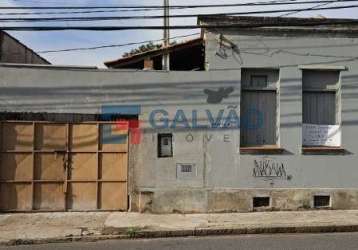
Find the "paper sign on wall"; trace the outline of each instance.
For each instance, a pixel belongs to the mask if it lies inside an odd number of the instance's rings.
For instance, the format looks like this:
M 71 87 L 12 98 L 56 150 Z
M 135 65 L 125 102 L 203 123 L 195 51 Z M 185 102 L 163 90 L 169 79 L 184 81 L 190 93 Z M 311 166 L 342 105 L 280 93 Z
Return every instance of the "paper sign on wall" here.
M 341 145 L 341 126 L 339 125 L 325 125 L 307 124 L 303 124 L 303 145 L 306 146 L 323 146 L 340 147 Z

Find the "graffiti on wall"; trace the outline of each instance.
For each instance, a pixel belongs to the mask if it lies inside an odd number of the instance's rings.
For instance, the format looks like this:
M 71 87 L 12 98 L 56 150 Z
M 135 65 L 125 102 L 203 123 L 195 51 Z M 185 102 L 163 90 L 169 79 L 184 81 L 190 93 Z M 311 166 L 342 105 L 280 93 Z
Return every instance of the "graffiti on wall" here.
M 261 177 L 269 179 L 281 179 L 288 180 L 292 179 L 292 176 L 288 175 L 284 163 L 278 161 L 274 159 L 265 157 L 266 158 L 258 159 L 254 159 L 253 177 L 259 178 Z

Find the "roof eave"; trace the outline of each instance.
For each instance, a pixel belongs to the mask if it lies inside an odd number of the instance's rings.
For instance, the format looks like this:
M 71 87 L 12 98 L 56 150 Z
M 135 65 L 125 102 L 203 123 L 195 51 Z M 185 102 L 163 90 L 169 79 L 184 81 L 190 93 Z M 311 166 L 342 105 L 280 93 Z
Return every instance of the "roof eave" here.
M 173 45 L 167 48 L 163 48 L 149 51 L 138 54 L 131 56 L 111 61 L 104 62 L 104 64 L 108 67 L 122 65 L 138 62 L 138 61 L 142 60 L 147 57 L 154 57 L 163 54 L 164 50 L 169 50 L 169 52 L 171 52 L 190 47 L 198 45 L 203 42 L 203 37 L 198 37 L 200 38 L 193 39 L 186 42 L 181 43 Z

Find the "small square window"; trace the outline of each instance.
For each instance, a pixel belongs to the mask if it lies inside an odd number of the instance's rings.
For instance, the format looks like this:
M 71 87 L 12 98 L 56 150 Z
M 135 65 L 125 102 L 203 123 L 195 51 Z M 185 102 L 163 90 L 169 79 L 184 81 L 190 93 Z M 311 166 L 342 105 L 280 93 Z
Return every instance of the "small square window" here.
M 173 155 L 172 136 L 172 134 L 158 134 L 158 156 L 159 158 L 172 157 Z
M 254 87 L 267 87 L 268 85 L 268 79 L 267 75 L 251 75 L 251 86 Z

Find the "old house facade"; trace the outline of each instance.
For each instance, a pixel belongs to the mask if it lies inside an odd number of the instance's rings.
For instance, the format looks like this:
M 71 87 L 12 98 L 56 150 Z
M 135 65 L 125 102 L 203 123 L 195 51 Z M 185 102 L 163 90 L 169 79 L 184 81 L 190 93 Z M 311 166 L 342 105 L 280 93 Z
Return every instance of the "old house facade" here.
M 204 29 L 203 36 L 205 47 L 204 71 L 101 70 L 84 68 L 41 67 L 14 65 L 0 66 L 1 106 L 2 117 L 1 130 L 0 207 L 2 211 L 122 210 L 160 213 L 243 212 L 258 210 L 291 210 L 321 208 L 342 209 L 358 209 L 357 158 L 358 104 L 356 100 L 358 92 L 358 27 L 353 20 L 206 16 L 199 18 L 201 25 L 235 25 L 231 28 Z

